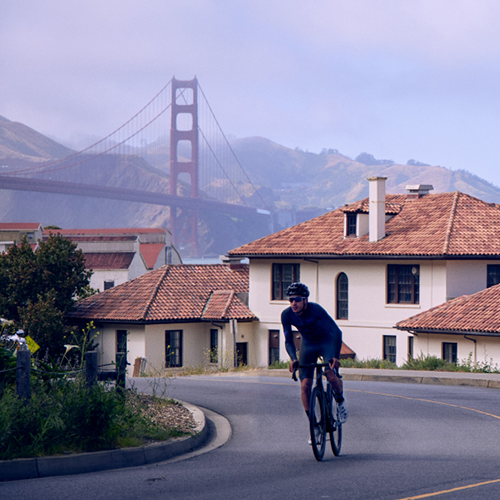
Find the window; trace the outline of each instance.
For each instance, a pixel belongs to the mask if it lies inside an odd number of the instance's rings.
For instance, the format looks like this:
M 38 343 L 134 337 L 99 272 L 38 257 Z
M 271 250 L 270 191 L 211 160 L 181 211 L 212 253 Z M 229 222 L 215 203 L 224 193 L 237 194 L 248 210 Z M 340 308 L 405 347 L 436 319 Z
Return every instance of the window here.
M 337 279 L 337 319 L 348 319 L 348 279 L 346 273 L 341 273 Z
M 210 363 L 217 363 L 218 361 L 218 330 L 216 329 L 211 329 L 210 332 Z
M 396 336 L 383 336 L 383 359 L 391 362 L 396 363 Z
M 105 280 L 104 283 L 104 290 L 107 290 L 114 287 L 115 283 L 114 284 L 114 280 Z
M 166 368 L 173 367 L 182 367 L 182 330 L 173 330 L 171 331 L 165 331 L 165 356 L 166 354 L 165 366 Z
M 280 357 L 279 340 L 280 330 L 269 330 L 269 365 L 279 361 Z
M 165 250 L 166 254 L 165 260 L 166 262 L 166 264 L 172 264 L 173 262 L 173 252 L 172 248 L 173 247 L 167 246 Z
M 387 303 L 396 303 L 419 304 L 419 265 L 388 265 L 387 280 Z
M 442 357 L 447 363 L 451 363 L 455 364 L 457 361 L 457 343 L 446 342 L 442 342 Z
M 273 264 L 272 272 L 273 278 L 272 300 L 281 300 L 286 299 L 286 291 L 289 285 L 295 282 L 300 282 L 300 264 Z
M 412 359 L 413 358 L 414 348 L 414 337 L 412 336 L 410 337 L 408 337 L 408 359 Z
M 487 265 L 487 287 L 490 287 L 500 283 L 500 265 Z
M 346 228 L 346 236 L 356 236 L 356 214 L 347 214 L 346 217 L 346 223 L 347 221 Z

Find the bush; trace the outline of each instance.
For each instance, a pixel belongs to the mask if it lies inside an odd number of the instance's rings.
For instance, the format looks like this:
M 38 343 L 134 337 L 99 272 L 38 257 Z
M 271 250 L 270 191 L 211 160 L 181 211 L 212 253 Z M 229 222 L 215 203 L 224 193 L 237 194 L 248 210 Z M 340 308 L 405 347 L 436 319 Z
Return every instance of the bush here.
M 111 449 L 122 446 L 139 445 L 148 440 L 162 440 L 174 435 L 182 434 L 175 430 L 154 424 L 145 417 L 144 405 L 141 405 L 135 393 L 114 388 L 110 389 L 100 384 L 87 388 L 83 380 L 53 380 L 51 384 L 33 383 L 31 400 L 25 402 L 16 396 L 14 388 L 10 387 L 6 388 L 0 402 L 0 459 L 24 458 L 73 452 L 85 452 Z
M 427 355 L 425 356 L 422 354 L 415 358 L 409 358 L 400 369 L 408 370 L 443 371 L 458 371 L 459 368 L 453 363 L 449 363 L 442 359 L 435 356 Z

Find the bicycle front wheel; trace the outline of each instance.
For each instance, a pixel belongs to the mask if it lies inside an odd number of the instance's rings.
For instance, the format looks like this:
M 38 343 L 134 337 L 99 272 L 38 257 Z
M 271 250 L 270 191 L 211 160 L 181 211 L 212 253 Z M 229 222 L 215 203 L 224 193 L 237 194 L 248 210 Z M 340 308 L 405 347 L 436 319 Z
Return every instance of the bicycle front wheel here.
M 338 418 L 338 406 L 332 389 L 329 387 L 329 402 L 330 408 L 329 415 L 330 419 L 329 424 L 329 434 L 332 450 L 335 456 L 339 456 L 340 454 L 342 438 L 342 425 Z
M 313 452 L 315 457 L 318 461 L 322 460 L 324 455 L 326 442 L 326 412 L 323 395 L 322 391 L 317 387 L 315 387 L 312 392 L 311 397 L 310 412 L 309 416 L 310 420 L 310 433 Z

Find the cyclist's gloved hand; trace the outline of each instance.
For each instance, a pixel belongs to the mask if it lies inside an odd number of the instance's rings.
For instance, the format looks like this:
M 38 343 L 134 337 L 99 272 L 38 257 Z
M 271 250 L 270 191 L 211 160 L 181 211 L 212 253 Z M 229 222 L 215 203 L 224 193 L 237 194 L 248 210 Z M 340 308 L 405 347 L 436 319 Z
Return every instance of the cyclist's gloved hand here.
M 334 357 L 331 361 L 330 359 L 330 368 L 333 370 L 338 370 L 340 366 L 340 362 L 339 359 L 335 358 Z
M 289 372 L 292 373 L 297 370 L 299 369 L 299 361 L 297 360 L 293 360 L 295 361 L 291 361 L 289 365 Z

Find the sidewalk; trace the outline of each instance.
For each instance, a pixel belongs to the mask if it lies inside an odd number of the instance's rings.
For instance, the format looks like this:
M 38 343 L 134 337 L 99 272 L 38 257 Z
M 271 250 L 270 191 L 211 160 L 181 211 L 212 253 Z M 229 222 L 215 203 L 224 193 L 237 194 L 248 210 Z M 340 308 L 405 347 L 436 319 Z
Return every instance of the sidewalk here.
M 341 368 L 340 371 L 344 381 L 369 381 L 424 384 L 441 385 L 472 386 L 487 388 L 500 389 L 500 374 L 456 372 L 421 371 L 379 369 L 349 368 Z M 258 376 L 292 377 L 287 369 L 260 369 L 244 372 L 233 372 L 234 375 Z

